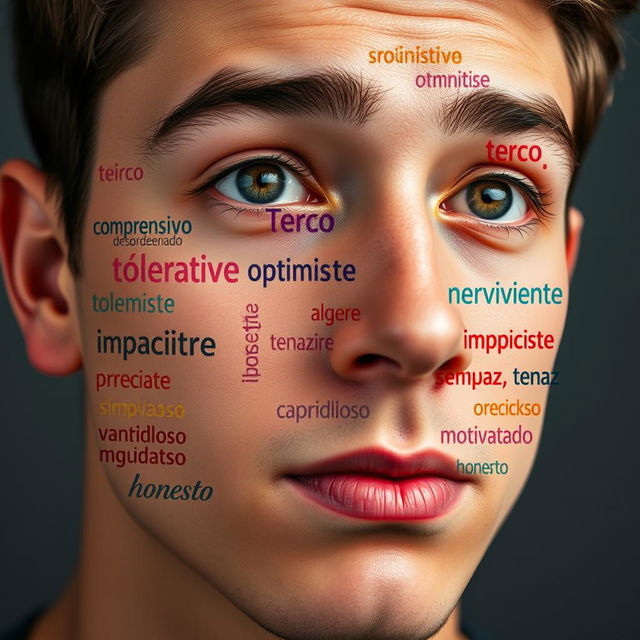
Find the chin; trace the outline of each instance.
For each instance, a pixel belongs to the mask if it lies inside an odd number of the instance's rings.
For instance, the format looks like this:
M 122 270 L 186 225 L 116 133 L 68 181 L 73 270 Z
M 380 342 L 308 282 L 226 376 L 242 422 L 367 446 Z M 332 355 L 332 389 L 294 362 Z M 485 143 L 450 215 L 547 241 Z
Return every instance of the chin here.
M 423 611 L 419 619 L 408 619 L 387 611 L 373 611 L 368 619 L 361 619 L 343 611 L 337 612 L 333 611 L 313 612 L 287 611 L 275 616 L 271 615 L 269 620 L 254 619 L 261 627 L 284 640 L 426 640 L 433 637 L 445 624 L 451 612 L 439 618 L 434 618 Z M 346 608 L 351 603 L 345 603 Z
M 378 575 L 350 576 L 338 581 L 330 573 L 332 564 L 326 563 L 324 580 L 317 575 L 309 578 L 308 584 L 284 593 L 274 585 L 261 596 L 245 592 L 234 604 L 264 629 L 285 640 L 425 640 L 435 635 L 446 622 L 458 601 L 458 597 L 434 586 L 424 576 L 408 579 L 392 578 L 382 570 Z

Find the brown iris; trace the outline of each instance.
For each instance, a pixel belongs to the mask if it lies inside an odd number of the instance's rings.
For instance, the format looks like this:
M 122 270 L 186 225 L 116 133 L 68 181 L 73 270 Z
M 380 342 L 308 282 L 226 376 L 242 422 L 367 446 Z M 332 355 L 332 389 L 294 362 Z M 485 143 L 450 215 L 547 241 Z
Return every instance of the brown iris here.
M 236 178 L 236 186 L 241 195 L 250 202 L 258 204 L 263 204 L 272 202 L 278 198 L 282 193 L 285 187 L 285 177 L 284 173 L 280 167 L 270 163 L 256 162 L 245 166 L 238 170 Z
M 471 183 L 466 189 L 466 197 L 467 203 L 472 213 L 483 219 L 490 220 L 498 219 L 507 213 L 512 205 L 513 199 L 512 191 L 510 186 L 503 182 L 492 180 L 479 180 Z

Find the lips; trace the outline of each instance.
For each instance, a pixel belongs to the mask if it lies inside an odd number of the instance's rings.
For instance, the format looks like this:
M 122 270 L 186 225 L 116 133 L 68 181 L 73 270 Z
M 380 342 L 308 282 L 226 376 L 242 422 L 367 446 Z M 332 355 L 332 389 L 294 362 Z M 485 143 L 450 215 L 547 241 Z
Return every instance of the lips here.
M 337 513 L 357 518 L 373 520 L 419 520 L 436 518 L 450 511 L 470 478 L 457 473 L 454 461 L 437 452 L 401 456 L 389 451 L 378 449 L 366 449 L 323 461 L 301 469 L 297 469 L 285 476 L 306 498 Z

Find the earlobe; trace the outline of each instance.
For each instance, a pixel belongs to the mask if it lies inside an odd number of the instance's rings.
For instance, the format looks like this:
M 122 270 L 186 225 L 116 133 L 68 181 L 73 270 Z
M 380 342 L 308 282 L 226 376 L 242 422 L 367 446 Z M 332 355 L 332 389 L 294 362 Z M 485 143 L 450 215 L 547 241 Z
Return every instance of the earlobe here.
M 584 223 L 584 218 L 580 211 L 573 207 L 570 207 L 568 213 L 567 235 L 566 242 L 566 256 L 569 279 L 572 278 L 577 261 L 579 251 L 581 234 Z
M 71 287 L 60 284 L 71 278 L 66 259 L 66 243 L 58 222 L 56 198 L 46 195 L 46 177 L 40 170 L 26 161 L 11 160 L 0 169 L 0 249 L 4 279 L 9 300 L 24 337 L 30 362 L 37 370 L 50 375 L 67 375 L 81 367 L 81 354 L 75 329 L 75 304 Z

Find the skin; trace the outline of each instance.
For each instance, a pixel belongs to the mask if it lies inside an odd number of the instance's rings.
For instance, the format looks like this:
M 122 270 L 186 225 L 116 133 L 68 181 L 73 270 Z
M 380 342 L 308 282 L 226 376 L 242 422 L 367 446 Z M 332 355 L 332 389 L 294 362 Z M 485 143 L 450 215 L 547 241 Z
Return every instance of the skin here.
M 515 399 L 546 404 L 547 387 L 435 387 L 435 373 L 451 368 L 552 370 L 565 319 L 568 279 L 576 257 L 581 217 L 572 209 L 566 236 L 563 217 L 570 174 L 559 153 L 544 142 L 548 169 L 514 161 L 506 167 L 549 193 L 549 219 L 526 234 L 486 228 L 460 211 L 440 209 L 465 185 L 458 178 L 470 168 L 486 163 L 486 135 L 445 135 L 432 117 L 451 91 L 415 88 L 416 65 L 368 64 L 367 51 L 428 43 L 462 51 L 465 68 L 490 75 L 491 87 L 552 96 L 572 124 L 571 91 L 560 44 L 549 18 L 534 3 L 365 1 L 361 2 L 216 2 L 189 0 L 159 12 L 157 41 L 143 62 L 119 75 L 104 91 L 98 122 L 95 165 L 144 166 L 143 182 L 100 182 L 94 170 L 82 243 L 82 276 L 74 279 L 66 264 L 67 245 L 57 221 L 57 201 L 45 194 L 43 173 L 22 160 L 3 166 L 2 222 L 5 282 L 33 365 L 48 374 L 63 375 L 83 366 L 86 380 L 86 465 L 84 527 L 77 574 L 63 596 L 36 627 L 33 638 L 273 638 L 269 629 L 290 640 L 459 639 L 457 603 L 485 550 L 517 498 L 530 471 L 542 428 L 542 417 L 496 418 L 473 416 L 474 403 Z M 280 479 L 284 470 L 365 447 L 381 447 L 403 454 L 433 449 L 465 462 L 500 460 L 509 464 L 508 475 L 476 477 L 451 511 L 433 521 L 406 522 L 393 527 L 337 515 L 310 503 Z M 293 75 L 337 67 L 361 74 L 387 90 L 373 119 L 362 127 L 334 121 L 243 112 L 222 123 L 203 125 L 170 155 L 142 158 L 139 143 L 153 125 L 215 72 L 229 65 Z M 305 234 L 253 233 L 254 217 L 230 213 L 210 195 L 183 195 L 230 159 L 273 148 L 303 158 L 337 223 L 335 231 L 321 238 Z M 211 261 L 238 261 L 241 276 L 236 285 L 114 283 L 112 261 L 132 253 L 91 232 L 94 220 L 162 218 L 168 214 L 194 223 L 182 247 L 146 248 L 150 260 L 182 260 L 205 253 Z M 97 427 L 132 425 L 128 419 L 100 416 L 99 403 L 108 400 L 183 403 L 187 416 L 182 421 L 155 420 L 156 426 L 187 431 L 184 467 L 100 464 Z M 121 358 L 95 354 L 96 329 L 106 334 L 159 335 L 170 327 L 194 336 L 214 336 L 219 347 L 215 358 Z M 290 255 L 298 262 L 339 260 L 357 265 L 357 280 L 350 284 L 274 283 L 266 290 L 246 278 L 248 264 L 273 262 Z M 563 305 L 449 305 L 449 286 L 491 286 L 497 281 L 563 287 Z M 556 336 L 556 349 L 487 354 L 463 348 L 463 329 L 476 332 L 541 331 Z M 369 405 L 370 418 L 338 424 L 277 420 L 275 406 L 318 399 Z M 519 424 L 535 433 L 532 446 L 443 445 L 439 439 L 442 428 L 510 426 Z M 212 501 L 179 503 L 127 498 L 134 474 L 140 471 L 145 482 L 202 483 L 216 488 Z M 162 294 L 176 299 L 174 315 L 93 313 L 90 297 L 113 291 L 120 295 Z M 136 372 L 141 368 L 171 375 L 170 391 L 95 390 L 96 372 Z M 247 303 L 258 303 L 261 323 L 260 384 L 241 385 L 245 340 L 240 321 Z M 314 333 L 335 338 L 333 352 L 271 351 L 268 335 L 310 336 Z M 363 320 L 326 326 L 310 321 L 310 311 L 320 304 L 360 308 Z M 494 136 L 494 143 L 536 144 L 535 135 Z M 366 353 L 378 356 L 370 367 L 357 359 Z

